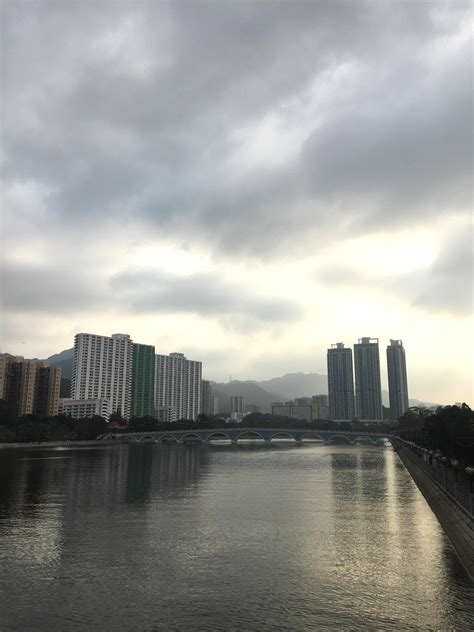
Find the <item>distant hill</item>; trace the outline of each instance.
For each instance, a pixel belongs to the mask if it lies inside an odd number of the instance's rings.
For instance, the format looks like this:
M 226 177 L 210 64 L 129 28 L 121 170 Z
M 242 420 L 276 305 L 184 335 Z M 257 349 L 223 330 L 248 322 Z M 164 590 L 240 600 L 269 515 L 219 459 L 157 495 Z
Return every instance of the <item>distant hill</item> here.
M 72 368 L 74 348 L 71 348 L 49 357 L 45 360 L 52 366 L 56 366 L 62 369 L 62 377 L 69 380 L 72 378 Z
M 260 407 L 261 412 L 270 414 L 272 402 L 280 401 L 285 398 L 281 394 L 267 391 L 261 387 L 258 383 L 251 381 L 241 381 L 235 380 L 228 383 L 221 383 L 211 382 L 212 395 L 219 398 L 219 408 L 218 412 L 230 412 L 230 397 L 234 395 L 241 395 L 244 401 L 244 405 L 254 404 Z
M 268 391 L 280 394 L 280 399 L 290 400 L 296 397 L 303 397 L 322 394 L 327 394 L 327 376 L 322 374 L 314 373 L 307 374 L 300 372 L 298 373 L 292 373 L 267 380 L 255 382 L 262 388 Z

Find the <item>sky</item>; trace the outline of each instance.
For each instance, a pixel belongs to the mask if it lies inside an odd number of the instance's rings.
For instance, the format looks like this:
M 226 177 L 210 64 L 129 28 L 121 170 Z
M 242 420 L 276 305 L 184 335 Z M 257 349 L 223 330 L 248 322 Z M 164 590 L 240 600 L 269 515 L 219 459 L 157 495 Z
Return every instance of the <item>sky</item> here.
M 296 371 L 326 373 L 326 349 L 336 341 L 351 345 L 364 336 L 379 337 L 383 385 L 386 389 L 385 348 L 391 338 L 402 339 L 406 350 L 410 396 L 433 402 L 473 401 L 473 225 L 473 78 L 472 5 L 468 2 L 347 1 L 217 2 L 27 2 L 1 2 L 2 209 L 1 351 L 43 358 L 72 346 L 75 332 L 130 334 L 134 341 L 155 345 L 157 353 L 183 352 L 188 358 L 203 361 L 203 376 L 209 379 L 265 379 Z

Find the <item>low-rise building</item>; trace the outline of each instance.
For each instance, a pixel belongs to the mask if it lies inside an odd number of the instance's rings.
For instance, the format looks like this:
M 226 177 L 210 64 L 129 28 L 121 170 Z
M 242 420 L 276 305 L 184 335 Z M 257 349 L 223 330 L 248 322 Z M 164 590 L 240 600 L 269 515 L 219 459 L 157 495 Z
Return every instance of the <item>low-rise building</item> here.
M 241 423 L 248 413 L 238 412 L 232 412 L 228 422 Z
M 88 399 L 83 400 L 70 398 L 61 398 L 59 402 L 59 410 L 60 414 L 76 419 L 87 418 L 98 416 L 102 417 L 108 422 L 111 411 L 110 401 L 104 398 Z
M 244 406 L 244 412 L 249 414 L 254 413 L 259 413 L 260 411 L 260 406 L 253 404 L 248 404 Z
M 311 398 L 299 398 L 296 400 L 289 401 L 282 403 L 280 402 L 272 403 L 272 415 L 280 416 L 284 416 L 307 421 L 313 421 L 313 406 Z M 299 403 L 303 399 L 309 399 L 310 403 Z

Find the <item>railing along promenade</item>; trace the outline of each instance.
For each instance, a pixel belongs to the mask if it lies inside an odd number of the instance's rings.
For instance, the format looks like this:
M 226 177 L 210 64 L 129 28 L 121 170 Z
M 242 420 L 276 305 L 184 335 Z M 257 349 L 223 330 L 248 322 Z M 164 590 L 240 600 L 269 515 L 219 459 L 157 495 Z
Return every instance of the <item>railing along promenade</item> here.
M 402 445 L 410 450 L 410 456 L 417 466 L 421 469 L 472 519 L 474 519 L 474 472 L 473 468 L 461 468 L 457 461 L 442 456 L 440 452 L 432 451 L 397 437 L 392 440 L 392 444 L 396 451 Z

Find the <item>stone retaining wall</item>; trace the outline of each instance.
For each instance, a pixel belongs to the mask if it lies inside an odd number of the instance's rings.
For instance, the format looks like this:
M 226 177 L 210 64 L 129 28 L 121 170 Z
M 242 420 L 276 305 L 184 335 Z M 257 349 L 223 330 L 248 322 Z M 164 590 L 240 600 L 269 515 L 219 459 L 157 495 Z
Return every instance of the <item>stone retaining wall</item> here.
M 399 444 L 394 447 L 399 457 L 430 506 L 450 540 L 461 562 L 471 578 L 474 582 L 474 521 L 420 466 L 417 462 L 418 457 L 407 447 Z
M 111 444 L 104 444 L 104 442 L 99 440 L 82 440 L 66 441 L 39 442 L 27 442 L 5 443 L 0 443 L 0 449 L 27 448 L 45 448 L 64 447 L 68 448 L 75 447 L 105 446 Z

